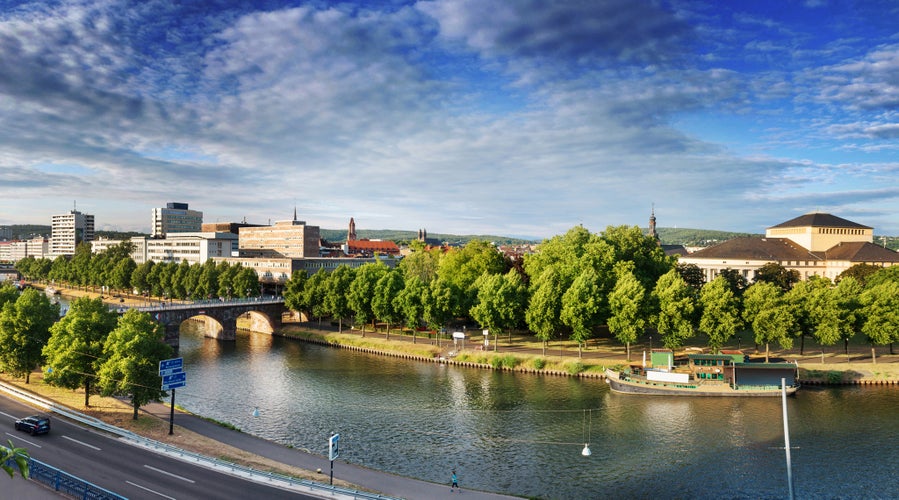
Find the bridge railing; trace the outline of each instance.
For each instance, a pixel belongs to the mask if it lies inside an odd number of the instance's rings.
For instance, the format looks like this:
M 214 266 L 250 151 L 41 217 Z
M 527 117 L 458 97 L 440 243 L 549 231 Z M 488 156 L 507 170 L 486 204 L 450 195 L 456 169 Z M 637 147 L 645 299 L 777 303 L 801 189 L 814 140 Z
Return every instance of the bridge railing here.
M 220 308 L 253 304 L 263 305 L 280 304 L 284 304 L 284 298 L 280 296 L 266 296 L 262 297 L 258 297 L 227 299 L 207 299 L 189 302 L 162 302 L 145 305 L 135 306 L 131 306 L 123 304 L 116 306 L 111 306 L 112 309 L 123 312 L 129 309 L 136 309 L 142 312 L 154 312 L 172 310 L 184 310 L 200 308 Z

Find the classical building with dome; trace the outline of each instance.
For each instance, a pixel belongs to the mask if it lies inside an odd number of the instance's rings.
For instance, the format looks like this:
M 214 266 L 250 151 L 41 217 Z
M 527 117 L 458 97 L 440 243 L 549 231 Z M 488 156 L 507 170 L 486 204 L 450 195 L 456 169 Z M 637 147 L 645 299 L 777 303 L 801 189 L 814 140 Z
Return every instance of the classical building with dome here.
M 899 253 L 873 243 L 873 228 L 829 214 L 816 212 L 806 214 L 768 228 L 764 237 L 744 237 L 736 238 L 679 257 L 679 263 L 696 265 L 703 271 L 706 281 L 710 281 L 723 270 L 728 268 L 738 271 L 750 282 L 754 280 L 757 270 L 767 263 L 777 263 L 788 269 L 798 271 L 802 280 L 814 275 L 834 279 L 845 270 L 857 264 L 867 264 L 884 267 L 899 264 Z

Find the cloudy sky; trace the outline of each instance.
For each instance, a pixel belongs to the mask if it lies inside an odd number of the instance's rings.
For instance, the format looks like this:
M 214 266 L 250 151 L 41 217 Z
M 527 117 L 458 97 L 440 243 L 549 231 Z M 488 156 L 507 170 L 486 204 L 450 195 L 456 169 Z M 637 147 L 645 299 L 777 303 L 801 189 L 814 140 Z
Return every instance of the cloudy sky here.
M 36 2 L 0 1 L 0 224 L 49 224 L 51 216 L 73 208 L 95 215 L 98 229 L 149 231 L 151 209 L 172 201 L 187 202 L 209 222 L 245 220 L 256 223 L 297 218 L 325 228 L 344 228 L 353 216 L 359 229 L 426 229 L 432 233 L 483 234 L 548 237 L 580 224 L 597 233 L 609 225 L 646 225 L 653 204 L 660 226 L 755 232 L 813 210 L 829 212 L 875 228 L 876 234 L 899 235 L 899 4 L 891 0 L 721 1 L 563 0 L 424 0 L 197 2 L 91 0 Z

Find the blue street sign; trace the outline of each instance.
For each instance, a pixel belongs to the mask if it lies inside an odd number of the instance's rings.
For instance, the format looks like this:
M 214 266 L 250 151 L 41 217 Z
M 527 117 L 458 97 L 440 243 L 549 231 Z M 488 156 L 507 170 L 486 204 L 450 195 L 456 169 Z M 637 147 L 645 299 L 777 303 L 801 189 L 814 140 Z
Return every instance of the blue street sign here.
M 340 434 L 333 434 L 329 439 L 329 460 L 333 461 L 334 460 L 339 457 L 339 440 Z
M 167 385 L 163 384 L 162 389 L 163 391 L 167 391 L 173 389 L 184 387 L 186 386 L 186 381 L 182 381 L 180 382 L 179 382 Z
M 182 382 L 186 382 L 186 373 L 184 372 L 173 373 L 173 374 L 162 377 L 163 385 L 169 385 L 175 383 Z
M 176 373 L 183 372 L 183 358 L 170 358 L 172 359 L 161 360 L 159 363 L 159 375 L 164 377 L 164 376 Z

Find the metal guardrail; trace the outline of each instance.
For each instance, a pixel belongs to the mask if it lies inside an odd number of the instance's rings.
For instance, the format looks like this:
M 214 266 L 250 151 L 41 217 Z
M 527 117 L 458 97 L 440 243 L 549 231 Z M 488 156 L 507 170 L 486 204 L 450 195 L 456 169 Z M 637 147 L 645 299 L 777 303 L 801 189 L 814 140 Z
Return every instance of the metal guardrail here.
M 28 458 L 29 479 L 43 483 L 56 491 L 61 492 L 75 498 L 86 500 L 127 500 L 127 498 L 86 481 L 36 459 Z M 18 464 L 11 458 L 6 464 L 18 470 Z M 1 446 L 0 448 L 7 449 Z
M 248 479 L 288 488 L 305 488 L 314 490 L 320 494 L 327 494 L 334 498 L 343 498 L 373 500 L 395 500 L 392 497 L 315 482 L 310 480 L 300 479 L 277 473 L 261 471 L 234 463 L 191 452 L 141 436 L 130 431 L 110 425 L 98 419 L 72 410 L 7 384 L 0 383 L 0 390 L 57 414 L 118 436 L 129 441 L 138 446 L 173 456 L 185 461 L 217 470 L 225 470 L 232 474 Z M 107 497 L 83 497 L 102 499 Z

